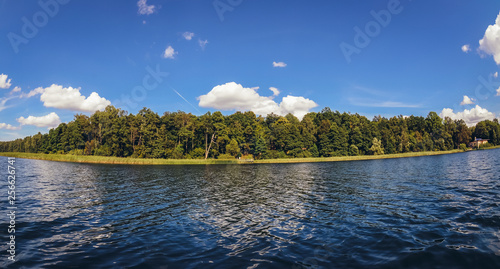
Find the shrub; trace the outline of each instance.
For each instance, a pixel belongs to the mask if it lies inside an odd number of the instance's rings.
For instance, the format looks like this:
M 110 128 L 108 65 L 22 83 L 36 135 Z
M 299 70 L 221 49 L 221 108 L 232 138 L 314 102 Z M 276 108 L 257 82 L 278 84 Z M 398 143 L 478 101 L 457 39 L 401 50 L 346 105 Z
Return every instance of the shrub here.
M 294 157 L 301 157 L 303 151 L 302 148 L 296 148 L 288 152 L 288 155 Z
M 274 150 L 265 150 L 267 151 L 263 154 L 263 158 L 266 159 L 276 159 L 280 156 L 278 156 L 278 151 Z
M 349 150 L 349 156 L 358 156 L 359 154 L 359 150 L 357 146 L 355 145 L 350 145 Z
M 84 151 L 81 149 L 74 149 L 70 151 L 66 154 L 71 155 L 83 155 Z
M 254 159 L 254 156 L 251 154 L 246 154 L 248 155 L 243 155 L 242 154 L 241 159 L 245 160 L 250 159 L 248 160 Z
M 191 155 L 194 160 L 195 159 L 204 159 L 205 155 L 205 150 L 201 148 L 197 148 L 195 149 L 191 152 Z
M 94 155 L 99 156 L 111 156 L 111 151 L 109 147 L 107 146 L 101 146 L 94 150 Z
M 233 160 L 236 158 L 230 154 L 220 154 L 218 157 L 219 160 Z
M 319 152 L 317 147 L 316 144 L 312 144 L 314 145 L 310 148 L 309 152 L 311 153 L 312 157 L 319 157 Z
M 313 157 L 312 153 L 310 151 L 306 150 L 303 151 L 296 156 L 298 158 L 308 158 Z
M 468 148 L 466 144 L 463 143 L 459 145 L 459 149 L 463 151 L 467 151 Z
M 182 144 L 178 144 L 174 150 L 173 150 L 171 154 L 171 158 L 176 159 L 183 159 L 184 149 Z
M 486 143 L 479 146 L 480 149 L 492 147 L 493 145 L 489 143 Z

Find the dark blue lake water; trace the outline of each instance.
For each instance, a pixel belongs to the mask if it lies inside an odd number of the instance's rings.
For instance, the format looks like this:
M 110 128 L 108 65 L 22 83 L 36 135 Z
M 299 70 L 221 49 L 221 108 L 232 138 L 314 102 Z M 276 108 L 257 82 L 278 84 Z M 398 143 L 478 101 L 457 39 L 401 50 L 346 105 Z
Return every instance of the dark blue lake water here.
M 366 268 L 500 268 L 500 149 L 447 155 L 399 159 L 351 162 L 300 164 L 183 166 L 135 166 L 79 164 L 20 159 L 15 164 L 17 173 L 16 250 L 16 263 L 8 262 L 7 158 L 0 157 L 3 178 L 0 193 L 2 213 L 0 217 L 1 255 L 0 267 L 25 268 Z

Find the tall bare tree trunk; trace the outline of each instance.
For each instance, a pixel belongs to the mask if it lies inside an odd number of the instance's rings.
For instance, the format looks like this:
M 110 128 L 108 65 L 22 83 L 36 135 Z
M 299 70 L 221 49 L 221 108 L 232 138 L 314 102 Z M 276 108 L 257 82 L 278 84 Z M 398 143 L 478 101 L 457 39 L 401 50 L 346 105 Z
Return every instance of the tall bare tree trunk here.
M 206 149 L 205 154 L 205 161 L 208 157 L 208 155 L 213 142 L 214 142 L 215 134 L 214 132 L 211 139 L 211 141 L 208 148 Z

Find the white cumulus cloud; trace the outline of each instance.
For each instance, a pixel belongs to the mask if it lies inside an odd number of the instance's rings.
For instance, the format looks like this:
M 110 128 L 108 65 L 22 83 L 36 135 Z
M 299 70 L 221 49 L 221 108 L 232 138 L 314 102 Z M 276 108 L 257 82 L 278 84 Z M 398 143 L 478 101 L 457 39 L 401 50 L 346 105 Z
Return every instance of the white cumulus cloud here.
M 147 5 L 147 0 L 139 0 L 137 3 L 138 8 L 138 13 L 142 15 L 149 15 L 153 13 L 154 13 L 156 7 L 153 5 Z
M 22 125 L 33 125 L 39 127 L 46 127 L 50 128 L 57 127 L 61 122 L 61 121 L 58 115 L 54 112 L 44 116 L 38 117 L 30 116 L 27 118 L 21 117 L 16 120 Z
M 184 31 L 183 36 L 186 40 L 192 40 L 192 38 L 193 38 L 195 34 L 191 32 L 185 32 Z
M 494 78 L 498 78 L 498 72 L 495 72 L 493 75 Z
M 470 45 L 468 44 L 464 45 L 461 47 L 461 50 L 465 53 L 467 53 L 471 51 Z
M 468 96 L 464 95 L 463 97 L 463 101 L 459 104 L 462 105 L 470 105 L 474 104 L 473 99 L 469 98 Z
M 253 111 L 254 113 L 266 116 L 271 113 L 282 115 L 290 113 L 301 119 L 313 108 L 319 106 L 315 102 L 309 99 L 302 97 L 291 96 L 289 95 L 283 98 L 279 104 L 272 99 L 276 95 L 268 97 L 257 94 L 258 87 L 252 88 L 246 88 L 241 85 L 234 82 L 230 82 L 225 84 L 214 87 L 209 93 L 198 97 L 200 107 L 211 108 L 223 110 L 232 110 Z
M 21 128 L 19 127 L 13 126 L 9 124 L 4 123 L 0 123 L 0 129 L 13 130 L 17 130 Z
M 449 117 L 454 120 L 463 119 L 468 126 L 472 126 L 483 120 L 492 120 L 495 118 L 495 114 L 477 105 L 475 107 L 469 110 L 466 109 L 462 112 L 454 112 L 453 109 L 448 108 L 444 108 L 440 114 L 441 118 Z
M 306 114 L 310 112 L 310 108 L 311 109 L 318 106 L 318 104 L 311 100 L 303 97 L 298 97 L 289 95 L 283 98 L 282 97 L 282 102 L 280 103 L 281 113 L 278 114 L 285 115 L 289 113 L 290 113 L 294 115 L 301 120 Z
M 273 62 L 273 67 L 278 67 L 283 68 L 287 66 L 287 64 L 283 62 Z
M 500 89 L 499 87 L 496 91 L 497 95 L 496 93 L 496 96 L 500 96 Z
M 484 52 L 488 54 L 493 56 L 496 63 L 500 66 L 500 13 L 497 17 L 494 25 L 489 25 L 485 33 L 483 38 L 479 42 L 480 46 L 479 49 Z
M 172 46 L 168 46 L 165 50 L 163 56 L 163 58 L 170 59 L 174 59 L 175 55 L 179 53 L 177 52 L 176 52 Z
M 64 87 L 60 85 L 53 84 L 50 87 L 44 88 L 39 87 L 26 94 L 20 96 L 25 97 L 31 97 L 38 94 L 41 94 L 40 99 L 43 103 L 45 107 L 50 107 L 69 110 L 87 112 L 94 112 L 98 110 L 103 110 L 106 106 L 111 105 L 110 101 L 102 97 L 100 97 L 98 93 L 92 92 L 87 98 L 80 93 L 81 88 Z
M 2 73 L 1 75 L 0 73 L 0 88 L 3 89 L 7 89 L 12 85 L 11 83 L 11 79 L 8 79 L 8 75 Z

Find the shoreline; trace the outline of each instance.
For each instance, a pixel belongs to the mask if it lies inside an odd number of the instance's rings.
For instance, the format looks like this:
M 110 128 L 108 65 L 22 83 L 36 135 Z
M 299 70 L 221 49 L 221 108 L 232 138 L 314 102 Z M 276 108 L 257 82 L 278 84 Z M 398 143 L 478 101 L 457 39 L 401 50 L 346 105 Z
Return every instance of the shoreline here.
M 453 154 L 465 152 L 461 150 L 457 149 L 448 151 L 436 151 L 414 152 L 394 154 L 378 155 L 349 156 L 333 157 L 322 157 L 279 159 L 268 159 L 251 161 L 234 159 L 235 160 L 203 159 L 151 159 L 133 158 L 113 157 L 97 156 L 75 155 L 54 154 L 32 153 L 6 152 L 0 152 L 0 156 L 42 160 L 79 163 L 109 164 L 132 165 L 202 165 L 225 164 L 269 164 L 292 163 L 305 163 L 328 162 L 351 161 L 390 159 L 430 156 Z M 500 148 L 499 146 L 487 149 L 493 149 Z

